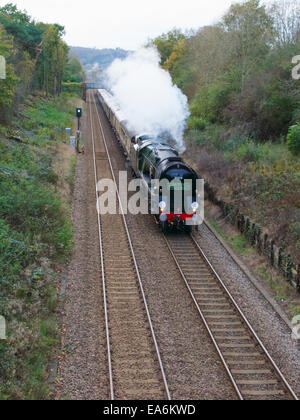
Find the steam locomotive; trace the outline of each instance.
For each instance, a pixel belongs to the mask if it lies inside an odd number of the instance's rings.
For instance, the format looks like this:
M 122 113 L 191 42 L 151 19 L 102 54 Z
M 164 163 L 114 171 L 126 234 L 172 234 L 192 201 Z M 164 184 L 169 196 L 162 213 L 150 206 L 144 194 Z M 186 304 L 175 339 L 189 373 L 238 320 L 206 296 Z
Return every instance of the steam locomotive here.
M 159 207 L 156 216 L 156 221 L 164 232 L 175 229 L 180 229 L 189 232 L 192 230 L 192 226 L 198 224 L 198 211 L 199 207 L 198 198 L 197 183 L 198 177 L 195 171 L 183 162 L 176 150 L 161 138 L 148 134 L 138 134 L 130 129 L 124 114 L 111 94 L 103 88 L 98 91 L 98 99 L 120 142 L 129 161 L 135 176 L 142 179 L 150 195 L 154 195 L 153 186 L 153 180 L 157 180 L 161 182 L 164 180 L 168 181 L 169 189 L 168 193 L 159 185 L 159 191 L 155 193 L 159 195 Z M 181 191 L 180 197 L 182 198 L 180 204 L 175 197 L 175 192 Z

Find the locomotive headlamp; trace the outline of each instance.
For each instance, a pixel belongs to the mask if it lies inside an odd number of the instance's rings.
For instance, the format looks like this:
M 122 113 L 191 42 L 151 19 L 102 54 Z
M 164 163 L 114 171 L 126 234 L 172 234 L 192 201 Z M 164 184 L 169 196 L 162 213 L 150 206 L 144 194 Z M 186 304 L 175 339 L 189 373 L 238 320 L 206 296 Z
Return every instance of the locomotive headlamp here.
M 165 210 L 167 206 L 167 204 L 163 201 L 162 200 L 159 204 L 159 206 L 161 210 Z
M 195 202 L 191 205 L 193 211 L 196 212 L 199 208 L 199 203 Z

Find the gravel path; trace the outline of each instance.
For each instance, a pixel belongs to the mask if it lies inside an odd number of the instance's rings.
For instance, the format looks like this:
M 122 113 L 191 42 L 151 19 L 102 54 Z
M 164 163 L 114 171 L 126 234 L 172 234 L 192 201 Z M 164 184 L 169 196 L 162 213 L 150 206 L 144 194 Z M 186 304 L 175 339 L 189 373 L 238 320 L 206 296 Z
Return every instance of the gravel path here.
M 244 274 L 215 237 L 204 224 L 199 233 L 194 235 L 198 242 L 214 267 L 233 295 L 240 307 L 242 309 L 273 358 L 298 396 L 300 396 L 300 347 L 291 337 L 291 332 L 287 326 L 281 319 Z

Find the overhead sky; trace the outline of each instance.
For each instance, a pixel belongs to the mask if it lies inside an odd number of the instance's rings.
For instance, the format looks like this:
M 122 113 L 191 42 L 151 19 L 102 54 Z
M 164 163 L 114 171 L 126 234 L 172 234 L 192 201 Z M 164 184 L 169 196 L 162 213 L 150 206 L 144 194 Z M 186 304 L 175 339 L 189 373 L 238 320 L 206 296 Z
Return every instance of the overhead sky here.
M 65 26 L 66 30 L 65 40 L 69 45 L 102 48 L 114 48 L 118 47 L 133 50 L 144 44 L 147 40 L 176 27 L 184 29 L 196 28 L 217 22 L 230 6 L 233 0 L 45 0 L 41 1 L 35 0 L 0 0 L 1 5 L 11 2 L 17 5 L 19 9 L 25 10 L 36 20 L 48 23 L 59 23 Z

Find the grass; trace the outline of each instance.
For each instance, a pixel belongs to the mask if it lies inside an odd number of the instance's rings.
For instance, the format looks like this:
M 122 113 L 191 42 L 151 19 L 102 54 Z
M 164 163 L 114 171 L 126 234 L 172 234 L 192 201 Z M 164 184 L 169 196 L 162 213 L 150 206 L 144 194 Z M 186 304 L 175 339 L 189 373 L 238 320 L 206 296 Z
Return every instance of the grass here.
M 253 253 L 253 250 L 249 244 L 249 243 L 245 238 L 241 236 L 236 236 L 238 237 L 233 237 L 229 238 L 229 242 L 234 251 L 239 253 L 239 254 L 243 256 L 246 255 Z
M 297 316 L 300 315 L 300 305 L 297 303 L 293 303 L 290 308 L 290 313 L 291 319 L 292 319 Z
M 234 235 L 230 235 L 230 236 L 224 233 L 218 222 L 214 221 L 210 221 L 210 223 L 217 232 L 231 247 L 235 252 L 243 256 L 252 254 L 253 253 L 253 249 L 249 243 L 246 238 L 238 234 Z
M 267 267 L 263 265 L 261 265 L 254 270 L 255 274 L 256 274 L 264 280 L 269 286 L 273 293 L 273 296 L 275 300 L 280 301 L 278 302 L 285 301 L 287 298 L 287 292 L 288 284 L 284 284 L 283 282 L 279 282 L 278 279 L 275 278 Z
M 300 188 L 300 157 L 292 154 L 283 138 L 273 141 L 259 142 L 253 137 L 245 136 L 235 129 L 218 125 L 208 124 L 203 130 L 190 130 L 186 138 L 188 149 L 186 154 L 201 176 L 207 180 L 217 193 L 219 197 L 225 201 L 237 204 L 241 212 L 269 232 L 276 240 L 278 245 L 285 249 L 286 254 L 291 254 L 293 261 L 299 261 L 300 255 L 300 195 L 296 193 Z M 238 248 L 244 244 L 235 244 Z
M 20 144 L 5 138 L 5 128 L 1 126 L 0 135 L 0 313 L 7 319 L 8 339 L 0 342 L 0 400 L 15 399 L 48 399 L 50 394 L 47 379 L 47 364 L 58 339 L 57 322 L 55 312 L 59 298 L 58 293 L 59 278 L 55 273 L 55 264 L 66 261 L 72 250 L 72 235 L 71 222 L 65 206 L 57 194 L 58 177 L 52 168 L 55 157 L 55 144 L 65 140 L 64 128 L 72 125 L 73 106 L 71 96 L 65 96 L 55 101 L 42 99 L 30 104 L 25 113 L 29 119 L 14 122 L 14 130 L 20 132 L 24 142 Z M 70 182 L 74 182 L 75 161 L 71 161 Z
M 72 156 L 70 160 L 70 164 L 69 173 L 66 179 L 66 180 L 69 185 L 71 193 L 73 194 L 74 190 L 75 183 L 76 171 L 77 161 L 75 156 Z
M 256 252 L 245 238 L 237 232 L 232 232 L 232 228 L 229 235 L 218 221 L 214 220 L 210 220 L 210 223 L 216 231 L 234 251 L 238 255 L 244 257 L 245 263 L 250 262 L 252 272 L 266 283 L 265 284 L 269 287 L 270 293 L 277 302 L 279 302 L 291 320 L 296 316 L 300 314 L 300 299 L 293 288 L 289 284 L 286 280 L 282 278 L 280 274 L 270 267 L 269 263 L 257 255 Z

